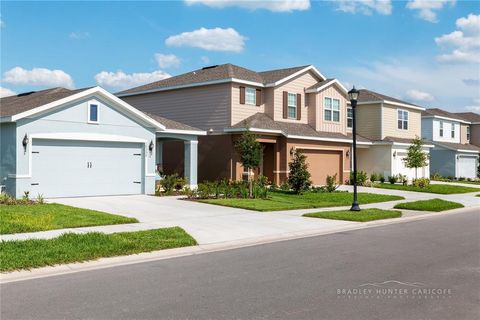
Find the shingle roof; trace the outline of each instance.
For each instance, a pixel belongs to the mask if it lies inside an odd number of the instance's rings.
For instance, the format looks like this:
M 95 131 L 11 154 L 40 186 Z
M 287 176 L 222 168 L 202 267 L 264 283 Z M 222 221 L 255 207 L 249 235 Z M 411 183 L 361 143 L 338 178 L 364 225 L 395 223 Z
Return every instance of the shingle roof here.
M 480 123 L 480 114 L 472 112 L 463 112 L 459 113 L 454 113 L 466 121 L 468 121 L 474 123 Z
M 464 121 L 464 118 L 457 114 L 453 113 L 437 108 L 432 108 L 422 111 L 422 116 L 438 116 L 455 119 Z
M 432 142 L 432 143 L 437 145 L 446 147 L 451 149 L 460 150 L 464 150 L 475 151 L 480 152 L 480 147 L 477 146 L 472 144 L 451 143 L 445 142 L 439 142 L 436 141 Z
M 406 104 L 418 107 L 422 107 L 417 105 L 397 99 L 389 96 L 365 89 L 360 89 L 359 97 L 358 98 L 358 102 L 384 101 L 385 100 L 399 103 Z
M 330 82 L 334 81 L 336 79 L 326 79 L 326 80 L 319 82 L 317 82 L 317 83 L 313 85 L 306 89 L 315 89 L 323 86 L 329 83 Z
M 275 82 L 299 71 L 307 67 L 308 66 L 303 66 L 260 72 L 253 71 L 239 66 L 231 64 L 225 64 L 221 65 L 208 67 L 182 74 L 158 81 L 126 90 L 116 93 L 118 95 L 138 93 L 151 90 L 196 84 L 205 82 L 225 80 L 234 78 L 241 80 L 255 82 L 263 84 L 267 84 Z
M 403 138 L 388 136 L 379 141 L 385 142 L 400 143 L 406 143 L 410 144 L 415 139 L 407 138 Z
M 64 88 L 59 87 L 38 91 L 24 93 L 12 96 L 6 97 L 0 99 L 0 117 L 11 116 L 30 110 L 35 108 L 75 94 L 88 89 L 88 88 L 72 90 Z
M 163 125 L 168 129 L 181 130 L 198 131 L 202 131 L 204 130 L 198 128 L 187 125 L 173 120 L 169 119 L 150 113 L 143 112 L 146 114 L 146 115 L 155 120 Z
M 277 130 L 282 132 L 288 136 L 300 136 L 330 139 L 343 139 L 348 140 L 352 139 L 352 135 L 345 135 L 340 133 L 330 132 L 323 132 L 317 131 L 308 124 L 293 123 L 280 121 L 275 121 L 267 115 L 263 113 L 257 113 L 231 127 L 237 129 L 244 129 L 245 127 L 269 130 Z M 362 142 L 371 142 L 367 139 L 357 135 L 357 141 Z

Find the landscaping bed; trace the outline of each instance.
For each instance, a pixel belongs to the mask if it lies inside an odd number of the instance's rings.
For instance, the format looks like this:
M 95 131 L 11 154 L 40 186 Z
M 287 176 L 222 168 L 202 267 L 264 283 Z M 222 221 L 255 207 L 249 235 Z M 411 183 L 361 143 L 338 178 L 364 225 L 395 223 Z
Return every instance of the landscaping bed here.
M 393 184 L 385 183 L 375 183 L 371 186 L 377 188 L 398 190 L 419 192 L 441 194 L 456 194 L 465 193 L 476 192 L 480 191 L 480 188 L 453 185 L 443 184 L 432 184 L 422 187 L 417 186 L 413 185 Z
M 0 205 L 0 234 L 7 234 L 33 232 L 58 229 L 104 225 L 131 223 L 138 223 L 137 219 L 86 209 L 79 208 L 58 204 L 13 204 L 11 205 Z
M 436 198 L 435 199 L 415 201 L 413 202 L 400 203 L 394 206 L 394 208 L 399 209 L 415 210 L 422 211 L 430 211 L 437 212 L 449 210 L 459 208 L 465 207 L 461 204 L 456 202 L 448 201 Z
M 313 213 L 304 214 L 303 217 L 321 218 L 325 219 L 342 220 L 364 222 L 383 219 L 396 218 L 401 217 L 401 212 L 394 210 L 385 210 L 372 208 L 370 209 L 365 209 L 356 212 L 347 210 L 335 211 L 329 211 Z
M 270 191 L 266 199 L 258 198 L 254 199 L 244 198 L 236 198 L 202 199 L 197 201 L 205 203 L 259 211 L 272 211 L 317 208 L 327 207 L 346 206 L 351 204 L 353 200 L 353 193 L 345 192 L 307 192 L 298 195 L 291 192 Z M 364 193 L 358 193 L 358 200 L 360 204 L 376 203 L 381 202 L 400 200 L 405 198 L 398 196 Z
M 25 269 L 92 260 L 104 257 L 120 256 L 165 249 L 197 245 L 196 241 L 182 229 L 177 227 L 134 232 L 126 232 L 109 234 L 97 233 L 77 234 L 69 233 L 56 238 L 47 240 L 37 239 L 0 242 L 0 272 Z

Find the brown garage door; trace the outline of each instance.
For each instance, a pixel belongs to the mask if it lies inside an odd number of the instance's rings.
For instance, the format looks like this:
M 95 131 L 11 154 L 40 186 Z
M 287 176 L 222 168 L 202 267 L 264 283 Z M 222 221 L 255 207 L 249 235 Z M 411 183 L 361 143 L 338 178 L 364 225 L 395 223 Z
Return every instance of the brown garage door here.
M 337 174 L 337 182 L 343 181 L 342 172 L 342 151 L 312 150 L 301 150 L 302 153 L 307 156 L 307 160 L 309 171 L 311 175 L 311 179 L 314 185 L 325 185 L 327 175 L 332 175 Z

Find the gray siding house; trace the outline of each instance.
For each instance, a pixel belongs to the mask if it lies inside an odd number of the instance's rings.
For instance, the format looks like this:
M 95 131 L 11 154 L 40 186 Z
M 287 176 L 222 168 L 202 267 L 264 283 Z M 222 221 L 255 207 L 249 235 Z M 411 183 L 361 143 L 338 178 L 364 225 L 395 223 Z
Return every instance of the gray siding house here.
M 431 150 L 430 167 L 432 173 L 437 173 L 446 177 L 464 178 L 477 179 L 477 171 L 480 148 L 471 143 L 471 122 L 456 114 L 438 108 L 426 109 L 422 114 L 422 137 L 432 143 L 435 147 Z
M 196 186 L 197 156 L 197 136 L 206 133 L 198 129 L 160 117 L 153 117 L 141 112 L 100 87 L 94 87 L 85 89 L 73 90 L 58 88 L 26 93 L 0 99 L 0 135 L 1 139 L 0 184 L 5 191 L 13 196 L 20 197 L 27 191 L 32 197 L 40 194 L 46 197 L 61 197 L 142 194 L 154 194 L 157 166 L 162 155 L 162 140 L 184 140 L 185 171 L 191 187 Z

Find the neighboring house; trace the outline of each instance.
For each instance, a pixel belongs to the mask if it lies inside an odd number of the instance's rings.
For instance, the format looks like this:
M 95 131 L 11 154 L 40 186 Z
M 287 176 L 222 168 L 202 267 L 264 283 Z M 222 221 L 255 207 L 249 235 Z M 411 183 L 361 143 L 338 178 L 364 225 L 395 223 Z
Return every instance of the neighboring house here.
M 455 113 L 457 116 L 468 122 L 470 122 L 470 126 L 465 126 L 465 128 L 462 128 L 462 136 L 465 136 L 465 140 L 469 140 L 469 143 L 477 146 L 480 146 L 480 114 L 472 112 L 466 112 L 462 113 Z
M 73 90 L 57 88 L 25 93 L 0 99 L 0 132 L 1 138 L 0 183 L 7 192 L 19 198 L 27 191 L 32 197 L 40 194 L 46 197 L 63 197 L 154 193 L 157 157 L 161 152 L 161 141 L 173 139 L 185 141 L 186 172 L 192 186 L 196 185 L 197 136 L 206 133 L 198 129 L 156 116 L 148 116 L 99 87 Z
M 234 147 L 236 137 L 247 128 L 259 135 L 258 139 L 264 146 L 263 161 L 257 174 L 263 174 L 276 184 L 284 183 L 288 174 L 288 164 L 291 160 L 293 149 L 299 149 L 307 156 L 307 160 L 314 184 L 325 184 L 326 176 L 337 174 L 337 181 L 341 183 L 350 176 L 350 168 L 351 130 L 347 128 L 348 117 L 347 110 L 347 91 L 336 79 L 327 79 L 313 65 L 261 72 L 257 72 L 230 64 L 224 64 L 205 68 L 121 92 L 116 95 L 143 111 L 176 120 L 208 131 L 208 136 L 199 138 L 199 181 L 225 178 L 237 180 L 243 178 L 246 174 L 240 163 Z M 178 161 L 163 157 L 163 167 L 167 170 L 172 170 L 168 162 L 175 165 Z
M 372 141 L 369 145 L 359 146 L 358 151 L 358 169 L 369 173 L 373 172 L 382 174 L 386 178 L 390 176 L 402 174 L 407 176 L 409 180 L 414 179 L 417 171 L 417 177 L 430 177 L 430 170 L 429 166 L 424 167 L 417 170 L 405 166 L 404 158 L 407 156 L 407 148 L 416 137 L 421 137 L 421 113 L 425 108 L 388 96 L 368 90 L 362 89 L 359 95 L 356 111 L 357 125 L 357 134 Z M 428 153 L 432 145 L 424 144 L 423 152 Z
M 472 138 L 471 126 L 471 122 L 464 119 L 464 116 L 436 108 L 425 110 L 422 114 L 422 137 L 430 141 L 435 147 L 431 152 L 430 164 L 432 173 L 438 173 L 443 176 L 461 178 L 477 178 L 478 155 L 480 150 L 479 147 L 470 143 Z

